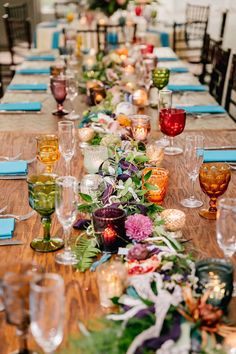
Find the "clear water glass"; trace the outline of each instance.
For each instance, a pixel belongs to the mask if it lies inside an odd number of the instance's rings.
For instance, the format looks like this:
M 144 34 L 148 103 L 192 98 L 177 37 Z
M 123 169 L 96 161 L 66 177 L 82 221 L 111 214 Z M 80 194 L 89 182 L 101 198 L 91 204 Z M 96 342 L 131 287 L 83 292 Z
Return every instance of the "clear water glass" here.
M 64 291 L 64 283 L 63 279 L 60 275 L 52 273 L 46 273 L 31 283 L 30 290 L 30 307 L 31 327 L 31 331 L 35 340 L 45 353 L 52 354 L 62 342 L 64 329 L 64 308 L 65 304 Z
M 71 242 L 70 237 L 71 229 L 73 224 L 76 220 L 77 215 L 78 199 L 78 182 L 76 178 L 71 176 L 64 176 L 56 179 L 56 184 L 55 205 L 56 213 L 57 217 L 63 228 L 64 232 L 64 244 L 65 242 L 64 252 L 57 254 L 55 259 L 57 263 L 67 265 L 72 265 L 77 263 L 77 260 L 71 248 Z
M 58 128 L 59 146 L 59 150 L 65 161 L 66 165 L 66 174 L 69 175 L 71 174 L 71 160 L 74 155 L 75 151 L 76 144 L 74 123 L 70 121 L 62 121 L 58 123 Z
M 167 89 L 161 89 L 163 90 L 159 90 L 158 105 L 159 112 L 162 109 L 167 108 L 171 108 L 172 106 L 172 91 Z M 170 144 L 170 142 L 169 137 L 164 134 L 163 135 L 160 140 L 161 140 L 161 144 L 164 146 L 169 146 Z
M 201 207 L 204 203 L 201 201 L 196 199 L 194 189 L 196 181 L 199 175 L 199 169 L 203 161 L 204 143 L 204 136 L 200 135 L 188 135 L 185 139 L 185 146 L 184 150 L 185 166 L 187 174 L 191 182 L 191 189 L 190 196 L 184 199 L 179 203 L 185 207 L 190 208 L 194 208 Z
M 97 173 L 101 164 L 107 159 L 108 159 L 108 150 L 106 146 L 101 146 L 103 145 L 95 146 L 91 145 L 86 147 L 85 147 L 83 151 L 84 155 L 84 166 L 87 172 L 91 174 L 96 173 Z

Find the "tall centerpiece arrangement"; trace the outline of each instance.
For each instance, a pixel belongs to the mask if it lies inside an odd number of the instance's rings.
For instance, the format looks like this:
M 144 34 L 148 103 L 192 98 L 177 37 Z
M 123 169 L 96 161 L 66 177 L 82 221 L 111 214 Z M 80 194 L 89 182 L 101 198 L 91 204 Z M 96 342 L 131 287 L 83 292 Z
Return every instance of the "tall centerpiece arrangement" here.
M 89 9 L 92 10 L 96 10 L 98 9 L 105 13 L 106 15 L 110 16 L 116 11 L 120 9 L 126 9 L 128 2 L 128 0 L 102 0 L 98 2 L 99 1 L 94 0 L 90 0 L 88 1 L 89 5 Z

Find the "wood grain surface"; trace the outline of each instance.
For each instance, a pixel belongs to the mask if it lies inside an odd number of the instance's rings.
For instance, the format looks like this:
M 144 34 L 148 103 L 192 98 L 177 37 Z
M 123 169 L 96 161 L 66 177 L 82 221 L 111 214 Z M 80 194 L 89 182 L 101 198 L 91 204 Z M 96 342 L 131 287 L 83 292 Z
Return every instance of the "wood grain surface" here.
M 42 229 L 39 216 L 36 214 L 26 221 L 16 222 L 14 234 L 14 239 L 24 240 L 24 246 L 8 246 L 0 247 L 0 266 L 14 262 L 19 262 L 32 260 L 43 266 L 47 272 L 57 272 L 64 278 L 66 286 L 66 304 L 65 337 L 62 347 L 66 345 L 68 333 L 77 333 L 79 320 L 85 323 L 91 318 L 98 317 L 105 313 L 99 304 L 98 292 L 96 282 L 96 274 L 88 272 L 80 274 L 70 267 L 60 266 L 54 262 L 55 253 L 42 254 L 33 251 L 30 247 L 30 242 L 33 237 L 42 235 Z M 179 203 L 182 198 L 189 195 L 190 184 L 186 174 L 185 166 L 186 162 L 182 154 L 174 157 L 166 156 L 162 165 L 170 171 L 169 189 L 164 202 L 164 207 L 181 209 L 187 214 L 187 221 L 183 233 L 185 238 L 191 240 L 188 244 L 188 251 L 193 251 L 198 258 L 213 257 L 223 257 L 222 253 L 217 246 L 215 234 L 215 221 L 209 221 L 202 218 L 198 215 L 198 209 L 189 209 L 182 207 Z M 8 212 L 19 214 L 23 214 L 29 211 L 27 183 L 25 180 L 0 180 L 0 208 L 8 204 Z M 0 155 L 22 152 L 22 158 L 31 158 L 35 152 L 35 134 L 20 134 L 6 132 L 0 134 Z M 0 315 L 0 354 L 6 354 L 17 348 L 18 344 L 14 328 L 5 323 L 5 315 L 3 311 Z M 207 146 L 235 145 L 236 137 L 236 131 L 223 131 L 219 132 L 203 132 Z M 73 160 L 72 173 L 79 179 L 83 173 L 83 158 L 78 148 Z M 236 196 L 236 171 L 232 171 L 232 179 L 224 196 Z M 52 235 L 62 236 L 62 229 L 54 214 L 52 229 Z M 43 170 L 41 164 L 36 161 L 29 166 L 29 174 L 38 173 Z M 196 185 L 196 196 L 204 201 L 206 207 L 210 199 L 202 193 L 197 180 Z M 64 162 L 61 157 L 54 171 L 60 175 L 64 173 Z M 176 143 L 183 147 L 186 132 L 176 138 Z M 231 318 L 236 321 L 236 311 L 232 303 Z M 36 344 L 31 339 L 30 344 L 31 348 L 37 348 Z M 74 230 L 73 237 L 77 236 L 78 232 Z

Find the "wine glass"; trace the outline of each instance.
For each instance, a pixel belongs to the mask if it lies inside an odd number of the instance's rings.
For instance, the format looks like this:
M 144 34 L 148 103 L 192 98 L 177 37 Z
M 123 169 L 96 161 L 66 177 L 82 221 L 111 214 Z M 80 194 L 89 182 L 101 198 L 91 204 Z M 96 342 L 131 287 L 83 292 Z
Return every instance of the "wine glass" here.
M 33 352 L 28 349 L 27 339 L 28 335 L 28 331 L 30 323 L 29 306 L 29 296 L 30 282 L 38 276 L 40 276 L 40 272 L 42 272 L 42 268 L 32 263 L 24 263 L 22 264 L 15 264 L 7 265 L 7 269 L 5 271 L 1 276 L 1 287 L 3 294 L 3 300 L 5 309 L 6 319 L 7 323 L 11 325 L 16 326 L 17 330 L 17 334 L 19 338 L 20 349 L 14 354 L 33 354 Z
M 66 82 L 66 77 L 61 75 L 62 76 L 55 76 L 57 77 L 51 76 L 50 79 L 50 83 L 51 91 L 57 103 L 57 110 L 53 111 L 52 114 L 58 116 L 63 116 L 68 114 L 69 112 L 65 110 L 63 106 L 63 102 L 65 101 L 67 95 Z
M 236 198 L 224 198 L 219 201 L 218 206 L 216 217 L 216 236 L 217 242 L 219 246 L 223 252 L 226 258 L 230 259 L 236 251 Z M 234 281 L 234 291 L 233 296 L 236 296 L 236 284 Z
M 46 165 L 46 173 L 52 173 L 52 166 L 55 162 L 59 160 L 60 156 L 59 149 L 59 144 L 58 137 L 55 135 L 42 135 L 38 137 L 36 137 L 37 145 L 37 151 L 36 155 L 38 160 L 42 163 Z
M 65 160 L 66 166 L 66 174 L 69 175 L 71 174 L 71 170 L 70 166 L 71 160 L 74 155 L 75 151 L 75 143 L 76 145 L 75 136 L 75 132 L 74 123 L 70 121 L 62 121 L 58 123 L 59 144 L 59 150 L 61 154 Z
M 166 68 L 156 68 L 152 70 L 152 77 L 153 85 L 159 90 L 160 90 L 167 86 L 169 81 L 170 70 Z
M 166 147 L 164 151 L 166 155 L 177 155 L 182 153 L 183 149 L 174 145 L 174 137 L 182 133 L 184 129 L 186 120 L 186 114 L 185 110 L 181 109 L 169 108 L 165 108 L 167 109 L 161 109 L 159 115 L 159 119 L 160 129 L 162 133 L 168 136 L 170 136 L 170 145 Z
M 77 263 L 77 260 L 71 249 L 70 238 L 70 234 L 71 228 L 76 219 L 77 214 L 78 196 L 78 183 L 76 178 L 71 176 L 64 176 L 56 179 L 56 196 L 55 198 L 56 214 L 59 221 L 62 224 L 64 232 L 65 246 L 64 252 L 57 255 L 55 259 L 57 263 L 67 265 L 72 265 Z
M 60 275 L 52 273 L 45 273 L 43 276 L 31 282 L 30 291 L 30 306 L 31 328 L 32 334 L 38 345 L 48 354 L 53 353 L 56 348 L 61 344 L 63 338 L 64 318 L 65 297 L 64 296 L 64 283 L 63 279 Z
M 160 113 L 161 108 L 162 109 L 167 108 L 171 108 L 172 106 L 172 92 L 171 90 L 163 89 L 159 91 L 158 104 L 158 108 Z M 163 147 L 166 146 L 168 146 L 170 143 L 169 139 L 164 133 L 159 141 L 159 142 Z
M 64 118 L 71 120 L 78 120 L 80 117 L 80 115 L 75 113 L 75 109 L 73 107 L 73 103 L 74 99 L 78 96 L 78 85 L 76 80 L 74 76 L 68 76 L 67 79 L 67 97 L 70 101 L 72 107 L 72 111 Z
M 29 203 L 32 209 L 36 211 L 40 214 L 44 232 L 43 238 L 39 237 L 33 239 L 30 245 L 35 251 L 42 252 L 49 252 L 57 250 L 63 247 L 64 244 L 62 239 L 55 237 L 51 238 L 50 234 L 51 220 L 51 216 L 55 210 L 55 175 L 48 175 L 44 174 L 46 175 L 30 176 L 28 179 Z
M 205 218 L 212 220 L 216 220 L 216 214 L 217 210 L 216 206 L 217 198 L 225 193 L 228 187 L 229 182 L 231 178 L 230 166 L 225 163 L 203 163 L 200 168 L 199 173 L 199 180 L 202 191 L 210 197 L 210 203 L 209 201 L 210 206 L 208 210 L 204 209 L 200 210 L 199 215 Z
M 199 174 L 199 168 L 203 161 L 204 143 L 204 137 L 201 135 L 187 135 L 185 141 L 184 157 L 185 159 L 185 166 L 187 174 L 191 182 L 191 195 L 187 198 L 183 199 L 180 203 L 185 207 L 190 208 L 194 208 L 202 206 L 203 202 L 195 198 L 194 188 L 196 180 Z

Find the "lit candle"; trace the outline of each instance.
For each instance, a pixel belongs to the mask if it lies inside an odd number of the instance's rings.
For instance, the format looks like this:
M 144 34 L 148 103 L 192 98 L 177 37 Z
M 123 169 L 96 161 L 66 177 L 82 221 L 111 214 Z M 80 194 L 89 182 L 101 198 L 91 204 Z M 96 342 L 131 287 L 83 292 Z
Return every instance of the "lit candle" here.
M 145 89 L 138 89 L 133 93 L 132 102 L 135 105 L 139 107 L 145 107 L 147 105 L 148 101 L 148 97 L 147 93 Z
M 151 129 L 150 122 L 150 117 L 145 115 L 135 115 L 131 116 L 131 131 L 134 139 L 140 141 L 146 141 Z
M 114 306 L 110 298 L 116 297 L 120 297 L 122 294 L 126 286 L 127 278 L 127 272 L 125 266 L 119 261 L 112 261 L 99 266 L 97 273 L 97 282 L 99 290 L 100 302 L 103 307 L 109 307 Z

